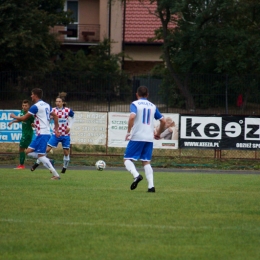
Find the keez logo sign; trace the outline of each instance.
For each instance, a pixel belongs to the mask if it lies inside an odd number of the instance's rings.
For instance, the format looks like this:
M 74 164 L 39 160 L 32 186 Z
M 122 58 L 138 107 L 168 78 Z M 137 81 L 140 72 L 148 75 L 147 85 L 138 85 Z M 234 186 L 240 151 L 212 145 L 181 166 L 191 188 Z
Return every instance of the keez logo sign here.
M 180 148 L 196 148 L 231 149 L 260 149 L 260 118 L 251 117 L 233 116 L 185 116 L 181 116 L 180 133 Z

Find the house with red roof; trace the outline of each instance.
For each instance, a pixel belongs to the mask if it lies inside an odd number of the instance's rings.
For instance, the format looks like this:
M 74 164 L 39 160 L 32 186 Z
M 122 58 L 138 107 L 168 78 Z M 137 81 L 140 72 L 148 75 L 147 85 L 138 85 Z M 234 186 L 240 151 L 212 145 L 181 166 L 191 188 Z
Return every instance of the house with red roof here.
M 75 52 L 82 48 L 87 54 L 90 46 L 99 44 L 105 38 L 109 38 L 112 43 L 111 53 L 119 53 L 123 51 L 126 55 L 123 61 L 122 69 L 132 74 L 139 74 L 148 73 L 156 64 L 163 63 L 160 57 L 162 54 L 161 46 L 163 41 L 148 41 L 155 36 L 154 31 L 162 26 L 160 20 L 155 14 L 156 3 L 150 4 L 149 0 L 140 1 L 138 0 L 128 0 L 124 2 L 117 0 L 110 2 L 107 0 L 65 0 L 65 4 L 64 9 L 72 11 L 74 22 L 66 26 L 59 25 L 51 29 L 52 33 L 56 34 L 61 43 L 63 49 L 69 49 Z
M 162 54 L 162 41 L 151 41 L 151 39 L 155 37 L 155 30 L 161 28 L 161 22 L 159 18 L 155 14 L 156 7 L 156 3 L 150 4 L 150 0 L 146 0 L 141 2 L 137 0 L 130 0 L 125 3 L 123 15 L 123 30 L 122 49 L 127 56 L 123 62 L 123 69 L 128 72 L 132 74 L 136 74 L 147 73 L 157 64 L 162 63 L 162 59 L 160 58 Z
M 63 50 L 69 49 L 74 52 L 76 52 L 81 49 L 88 53 L 90 46 L 96 45 L 103 41 L 105 38 L 109 38 L 114 42 L 112 47 L 114 53 L 118 53 L 122 51 L 122 4 L 121 0 L 117 0 L 110 2 L 107 0 L 64 0 L 64 10 L 68 10 L 72 12 L 72 17 L 75 21 L 67 26 L 61 25 L 57 25 L 50 29 L 50 33 L 54 34 L 59 40 Z

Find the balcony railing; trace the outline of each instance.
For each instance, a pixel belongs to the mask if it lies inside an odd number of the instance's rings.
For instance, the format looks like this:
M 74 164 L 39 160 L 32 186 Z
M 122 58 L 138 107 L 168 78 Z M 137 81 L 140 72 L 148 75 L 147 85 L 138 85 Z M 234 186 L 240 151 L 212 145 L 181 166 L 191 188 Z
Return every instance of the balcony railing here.
M 57 35 L 57 38 L 63 43 L 96 43 L 100 41 L 100 25 L 98 24 L 71 24 L 67 26 L 61 26 L 59 25 L 52 28 L 51 28 L 50 32 Z

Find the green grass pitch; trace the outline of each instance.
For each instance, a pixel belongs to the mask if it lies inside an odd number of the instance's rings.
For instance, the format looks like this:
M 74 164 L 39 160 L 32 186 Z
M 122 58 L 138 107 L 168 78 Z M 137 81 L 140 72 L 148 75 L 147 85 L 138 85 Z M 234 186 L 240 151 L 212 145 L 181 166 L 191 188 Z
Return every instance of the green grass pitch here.
M 37 260 L 82 259 L 136 260 L 193 259 L 205 260 L 220 259 L 260 259 L 260 174 L 213 174 L 158 172 L 154 174 L 156 193 L 147 193 L 147 184 L 145 178 L 134 191 L 129 190 L 133 177 L 126 171 L 120 171 L 74 170 L 68 169 L 59 182 L 50 180 L 51 174 L 45 169 L 37 169 L 34 173 L 29 170 L 17 170 L 0 168 L 0 259 L 6 260 L 13 259 Z

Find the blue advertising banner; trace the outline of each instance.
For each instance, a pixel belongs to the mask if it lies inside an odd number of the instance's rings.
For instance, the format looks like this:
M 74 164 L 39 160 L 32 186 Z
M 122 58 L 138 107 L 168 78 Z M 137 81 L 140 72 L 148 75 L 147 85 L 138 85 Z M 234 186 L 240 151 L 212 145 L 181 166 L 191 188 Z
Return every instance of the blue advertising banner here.
M 11 113 L 14 113 L 15 115 L 19 115 L 20 111 L 21 110 L 0 110 L 0 143 L 19 143 L 21 138 L 22 132 L 22 124 L 20 123 L 16 123 L 12 124 L 9 128 L 8 123 L 13 120 L 14 119 L 10 117 Z

